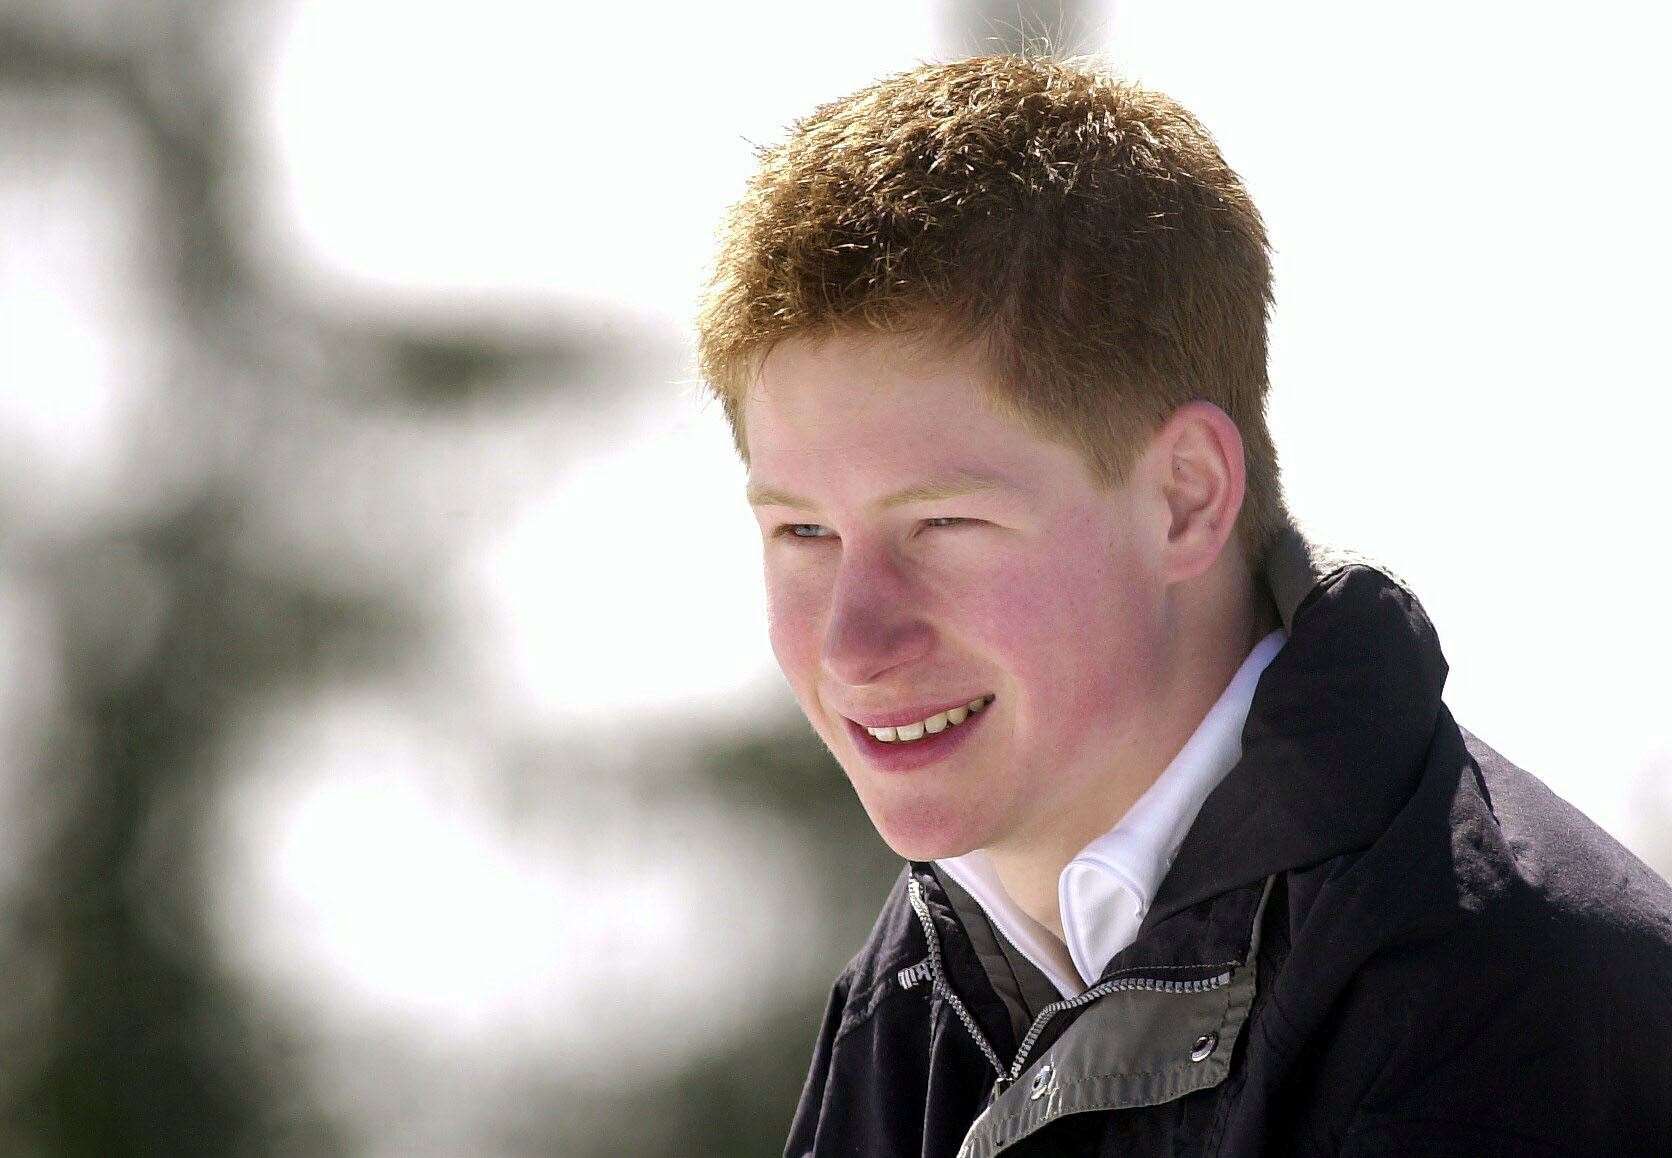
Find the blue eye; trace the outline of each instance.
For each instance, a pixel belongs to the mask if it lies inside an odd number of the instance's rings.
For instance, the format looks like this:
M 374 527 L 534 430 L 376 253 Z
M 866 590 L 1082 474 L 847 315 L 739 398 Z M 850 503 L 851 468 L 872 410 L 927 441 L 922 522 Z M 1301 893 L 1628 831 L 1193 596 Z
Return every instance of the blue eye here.
M 785 537 L 795 539 L 818 541 L 828 537 L 823 535 L 803 535 L 796 532 L 805 528 L 825 529 L 816 524 L 785 524 L 779 526 L 774 533 L 775 537 Z M 925 524 L 939 526 L 949 526 L 973 522 L 971 519 L 960 517 L 941 517 L 924 520 Z

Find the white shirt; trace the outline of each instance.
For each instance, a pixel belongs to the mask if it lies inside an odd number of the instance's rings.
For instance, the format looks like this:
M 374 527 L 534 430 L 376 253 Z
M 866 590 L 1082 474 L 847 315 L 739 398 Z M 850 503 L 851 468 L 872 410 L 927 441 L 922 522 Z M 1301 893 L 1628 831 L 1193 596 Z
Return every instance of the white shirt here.
M 1064 867 L 1059 878 L 1059 909 L 1067 944 L 1021 910 L 1006 892 L 987 854 L 981 850 L 934 862 L 977 900 L 1000 932 L 1054 983 L 1064 997 L 1077 996 L 1094 984 L 1111 958 L 1132 943 L 1155 893 L 1204 801 L 1241 757 L 1241 735 L 1260 675 L 1286 642 L 1288 633 L 1280 626 L 1257 643 L 1179 753 L 1114 827 L 1088 844 Z

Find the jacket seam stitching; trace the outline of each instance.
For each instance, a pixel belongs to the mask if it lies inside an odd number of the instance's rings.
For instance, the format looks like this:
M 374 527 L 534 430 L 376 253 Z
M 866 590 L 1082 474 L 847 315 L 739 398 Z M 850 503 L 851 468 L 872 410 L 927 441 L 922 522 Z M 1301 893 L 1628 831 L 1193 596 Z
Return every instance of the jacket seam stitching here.
M 1136 972 L 1144 973 L 1171 970 L 1221 969 L 1240 966 L 1245 963 L 1237 958 L 1216 963 L 1197 963 L 1162 965 L 1138 965 L 1127 967 L 1099 978 L 1097 984 Z

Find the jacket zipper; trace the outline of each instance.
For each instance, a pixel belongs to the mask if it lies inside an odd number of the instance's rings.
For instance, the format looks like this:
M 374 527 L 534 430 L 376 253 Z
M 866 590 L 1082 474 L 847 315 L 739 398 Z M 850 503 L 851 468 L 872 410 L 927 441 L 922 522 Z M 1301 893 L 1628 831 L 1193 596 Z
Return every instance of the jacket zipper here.
M 1008 1072 L 963 1003 L 952 990 L 941 967 L 939 942 L 918 879 L 913 875 L 907 882 L 910 902 L 924 930 L 928 947 L 927 963 L 932 989 L 946 1000 L 995 1070 L 997 1077 L 988 1100 L 989 1106 L 1021 1075 L 1038 1037 L 1058 1012 L 1081 1007 L 1109 993 L 1136 990 L 1176 993 L 1194 993 L 1215 990 L 1230 983 L 1231 971 L 1198 980 L 1185 981 L 1139 976 L 1115 978 L 1100 983 L 1080 995 L 1051 1004 L 1042 1009 L 1023 1038 Z

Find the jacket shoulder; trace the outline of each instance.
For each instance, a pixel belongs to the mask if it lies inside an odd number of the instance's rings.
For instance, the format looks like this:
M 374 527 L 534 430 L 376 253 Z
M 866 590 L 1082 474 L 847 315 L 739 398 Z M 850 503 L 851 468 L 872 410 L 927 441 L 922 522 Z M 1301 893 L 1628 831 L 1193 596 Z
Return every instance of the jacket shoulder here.
M 1672 1136 L 1672 1069 L 1665 1061 L 1672 1034 L 1672 889 L 1657 873 L 1537 778 L 1461 728 L 1470 762 L 1458 784 L 1454 815 L 1471 819 L 1456 830 L 1451 871 L 1461 918 L 1441 931 L 1386 943 L 1357 971 L 1332 1019 L 1328 1050 L 1338 1079 L 1350 1071 L 1330 1142 L 1343 1153 L 1526 1154 L 1637 1153 L 1646 1139 Z
M 1596 963 L 1608 961 L 1648 969 L 1672 979 L 1672 886 L 1647 864 L 1534 775 L 1514 764 L 1473 733 L 1460 728 L 1467 751 L 1479 771 L 1480 786 L 1505 848 L 1513 858 L 1515 887 L 1505 899 L 1504 919 L 1522 912 L 1547 932 L 1552 964 L 1579 964 L 1574 954 Z

